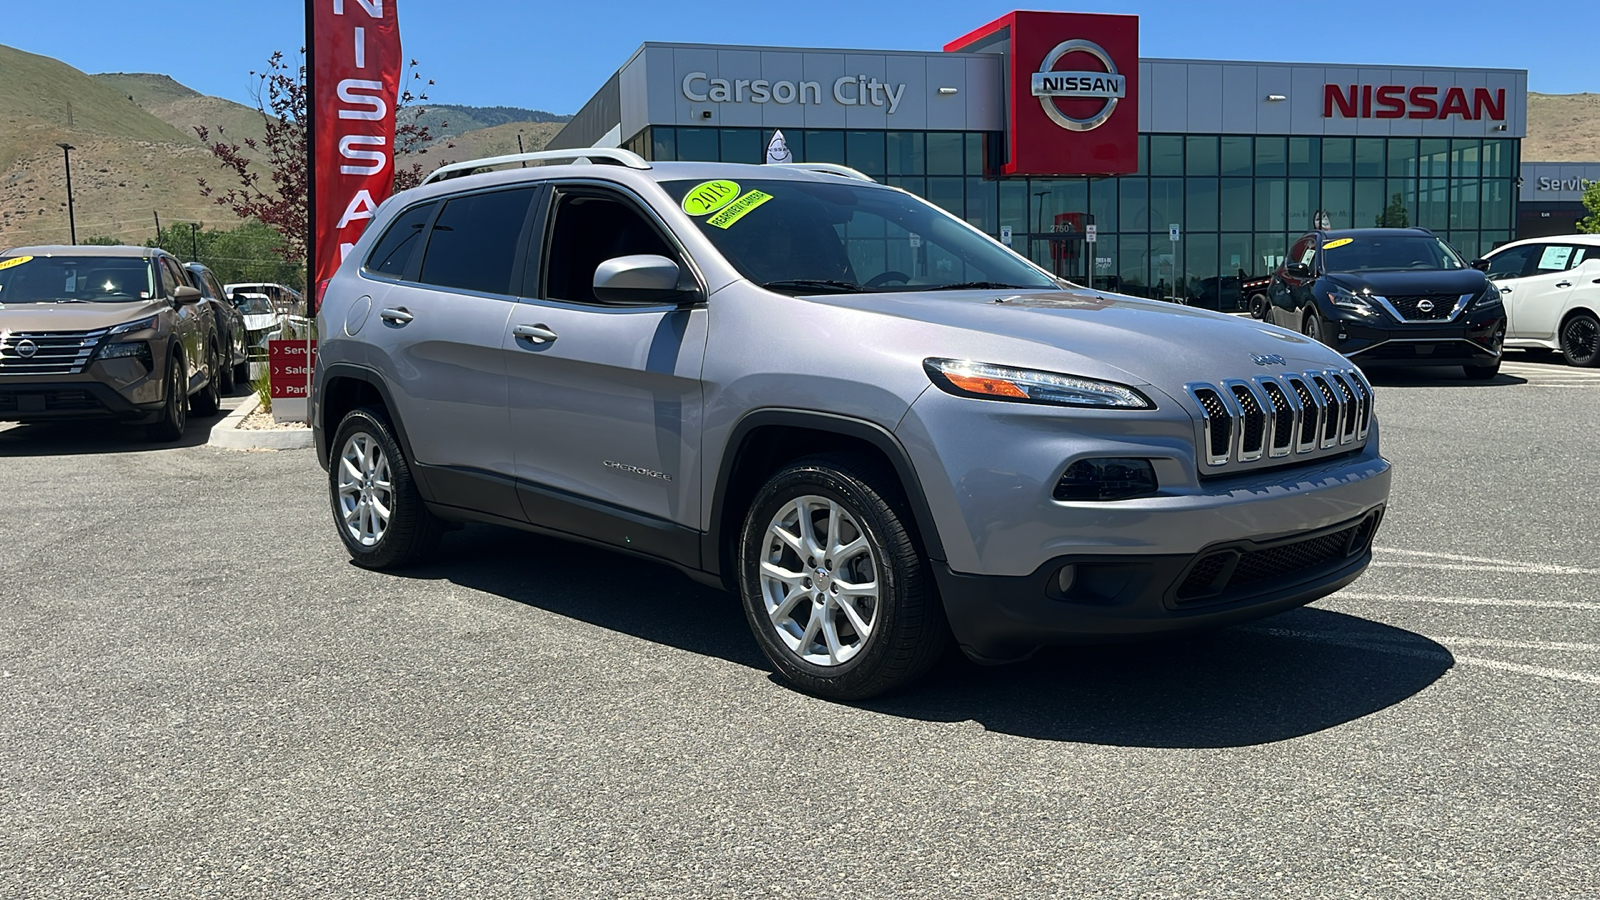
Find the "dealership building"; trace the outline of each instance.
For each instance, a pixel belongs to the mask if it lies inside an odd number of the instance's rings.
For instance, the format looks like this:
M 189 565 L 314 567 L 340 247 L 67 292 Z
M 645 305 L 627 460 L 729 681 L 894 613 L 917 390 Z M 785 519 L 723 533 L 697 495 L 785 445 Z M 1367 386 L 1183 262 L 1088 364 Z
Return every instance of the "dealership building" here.
M 1134 16 L 1015 12 L 959 38 L 937 53 L 648 43 L 639 48 L 549 145 L 553 150 L 603 145 L 631 149 L 648 159 L 763 163 L 778 131 L 793 161 L 841 163 L 931 200 L 1061 275 L 1099 287 L 1150 296 L 1182 296 L 1211 307 L 1236 302 L 1238 280 L 1276 268 L 1290 243 L 1310 229 L 1409 223 L 1433 229 L 1471 257 L 1513 238 L 1518 228 L 1519 147 L 1526 127 L 1526 70 L 1145 59 L 1138 55 L 1138 19 Z

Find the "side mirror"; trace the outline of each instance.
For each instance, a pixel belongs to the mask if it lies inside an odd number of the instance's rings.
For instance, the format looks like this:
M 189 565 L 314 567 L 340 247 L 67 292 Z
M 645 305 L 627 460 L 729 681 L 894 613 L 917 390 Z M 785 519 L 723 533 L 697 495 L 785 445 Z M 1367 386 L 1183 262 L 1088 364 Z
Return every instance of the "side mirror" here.
M 200 291 L 192 286 L 184 285 L 176 287 L 173 293 L 173 298 L 177 303 L 187 305 L 198 303 L 202 299 L 202 295 Z
M 1487 259 L 1480 258 L 1470 261 L 1470 267 L 1479 271 L 1487 273 L 1489 268 L 1490 263 Z
M 599 301 L 609 303 L 652 303 L 679 299 L 686 292 L 679 286 L 683 274 L 675 261 L 656 255 L 642 254 L 613 258 L 602 263 L 596 270 L 593 280 L 593 291 Z
M 1304 279 L 1311 277 L 1312 273 L 1310 268 L 1307 264 L 1296 262 L 1285 265 L 1285 273 L 1291 277 Z

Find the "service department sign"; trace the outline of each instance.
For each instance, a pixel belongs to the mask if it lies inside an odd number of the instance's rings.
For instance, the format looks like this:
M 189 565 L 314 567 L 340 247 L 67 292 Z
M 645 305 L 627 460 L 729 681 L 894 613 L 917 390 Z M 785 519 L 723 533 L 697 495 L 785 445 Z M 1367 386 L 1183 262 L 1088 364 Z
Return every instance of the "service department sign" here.
M 1031 76 L 1031 94 L 1038 98 L 1046 115 L 1057 125 L 1070 131 L 1090 131 L 1106 123 L 1115 112 L 1119 101 L 1127 95 L 1127 78 L 1118 73 L 1114 60 L 1104 49 L 1092 41 L 1076 39 L 1058 43 L 1045 58 L 1039 71 Z M 1057 106 L 1056 98 L 1092 99 L 1104 101 L 1099 111 L 1088 117 L 1078 118 L 1067 114 Z M 1098 62 L 1101 68 L 1093 71 L 1057 71 L 1056 66 L 1070 54 L 1084 54 Z

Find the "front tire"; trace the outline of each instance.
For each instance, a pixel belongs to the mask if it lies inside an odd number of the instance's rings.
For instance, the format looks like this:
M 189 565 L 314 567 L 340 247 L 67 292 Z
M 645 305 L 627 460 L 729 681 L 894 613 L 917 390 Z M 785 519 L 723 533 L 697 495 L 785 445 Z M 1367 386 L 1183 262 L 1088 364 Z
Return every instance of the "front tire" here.
M 925 674 L 950 643 L 949 629 L 926 563 L 910 533 L 909 516 L 897 482 L 884 468 L 849 454 L 827 454 L 796 461 L 775 474 L 758 493 L 747 514 L 739 547 L 740 587 L 747 617 L 760 647 L 781 675 L 801 690 L 831 699 L 859 701 L 903 686 Z
M 1561 352 L 1569 365 L 1577 367 L 1591 367 L 1600 366 L 1600 320 L 1588 312 L 1579 312 L 1563 323 L 1560 335 Z
M 180 440 L 186 429 L 189 405 L 186 389 L 187 385 L 186 368 L 181 354 L 174 353 L 169 359 L 166 383 L 166 398 L 158 420 L 147 427 L 147 435 L 151 440 L 168 443 Z
M 1303 335 L 1325 345 L 1329 344 L 1326 338 L 1327 332 L 1326 326 L 1321 317 L 1314 308 L 1306 310 L 1301 329 Z
M 402 451 L 385 416 L 375 410 L 360 408 L 347 414 L 337 428 L 331 446 L 335 451 L 329 467 L 329 498 L 336 528 L 353 562 L 368 569 L 393 569 L 425 560 L 438 545 L 444 524 L 426 508 Z
M 221 391 L 220 376 L 221 360 L 215 345 L 209 348 L 208 355 L 207 384 L 191 398 L 192 411 L 198 416 L 214 416 L 221 408 Z

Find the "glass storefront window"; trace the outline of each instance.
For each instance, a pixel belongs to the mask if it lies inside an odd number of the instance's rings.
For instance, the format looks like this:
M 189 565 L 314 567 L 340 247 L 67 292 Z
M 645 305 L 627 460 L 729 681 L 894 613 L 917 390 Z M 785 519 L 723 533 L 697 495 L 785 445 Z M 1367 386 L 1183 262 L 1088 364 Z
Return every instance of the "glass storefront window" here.
M 1254 260 L 1252 234 L 1224 233 L 1219 236 L 1219 268 L 1224 273 L 1245 277 L 1266 273 Z
M 1185 140 L 1185 174 L 1192 176 L 1216 176 L 1219 171 L 1218 138 L 1214 136 L 1188 136 Z
M 1512 214 L 1512 200 L 1515 194 L 1514 183 L 1510 180 L 1497 180 L 1484 180 L 1482 187 L 1481 227 L 1486 231 L 1497 230 L 1508 230 L 1513 227 Z
M 965 174 L 972 175 L 984 175 L 984 134 L 974 132 L 965 135 Z
M 959 218 L 965 218 L 965 179 L 960 177 L 931 177 L 927 179 L 928 186 L 926 199 L 948 211 Z
M 1326 179 L 1321 182 L 1322 201 L 1320 207 L 1328 216 L 1330 227 L 1336 229 L 1356 227 L 1356 221 L 1353 216 L 1352 197 L 1352 182 L 1348 179 Z
M 1285 180 L 1258 179 L 1255 183 L 1255 222 L 1258 229 L 1282 232 L 1287 229 L 1286 211 L 1287 207 L 1287 184 Z
M 1149 137 L 1145 135 L 1140 135 L 1137 140 L 1138 163 L 1137 174 L 1142 175 L 1149 175 Z
M 998 235 L 999 229 L 998 196 L 998 183 L 975 177 L 964 178 L 966 186 L 966 220 L 980 230 L 992 235 Z
M 1288 244 L 1286 235 L 1279 233 L 1258 233 L 1255 237 L 1255 268 L 1251 274 L 1264 275 L 1274 270 L 1282 263 Z
M 1182 289 L 1181 294 L 1192 304 L 1214 309 L 1222 308 L 1219 304 L 1223 292 L 1218 277 L 1218 236 L 1214 234 L 1194 234 L 1185 236 L 1183 243 Z
M 1152 229 L 1149 188 L 1149 181 L 1144 178 L 1125 176 L 1117 180 L 1120 212 L 1120 230 L 1127 232 L 1146 232 Z
M 885 145 L 885 134 L 880 131 L 851 131 L 846 133 L 846 158 L 849 166 L 875 178 L 886 175 Z
M 1420 180 L 1418 184 L 1419 189 L 1415 220 L 1410 224 L 1417 226 L 1437 230 L 1445 230 L 1449 225 L 1449 180 L 1442 178 Z
M 924 134 L 920 132 L 899 132 L 893 131 L 886 134 L 886 172 L 890 175 L 923 175 L 926 170 L 925 147 Z
M 1348 178 L 1354 176 L 1354 142 L 1351 138 L 1325 137 L 1322 141 L 1322 176 L 1327 177 L 1339 177 Z
M 1451 141 L 1451 175 L 1457 178 L 1478 178 L 1481 174 L 1480 156 L 1481 142 L 1476 139 L 1456 139 Z
M 1378 224 L 1387 227 L 1400 227 L 1415 226 L 1417 222 L 1416 197 L 1417 181 L 1410 179 L 1389 179 L 1386 186 L 1385 206 Z
M 919 197 L 927 198 L 927 183 L 925 178 L 910 176 L 895 176 L 891 175 L 885 179 L 887 184 L 903 189 Z
M 1421 177 L 1445 178 L 1450 176 L 1449 165 L 1449 157 L 1450 139 L 1423 139 L 1419 142 L 1418 173 Z
M 1217 229 L 1219 220 L 1218 209 L 1219 196 L 1218 178 L 1192 177 L 1185 180 L 1185 209 L 1184 226 L 1186 231 L 1195 232 L 1211 232 Z
M 1410 138 L 1390 138 L 1387 142 L 1387 173 L 1391 178 L 1400 177 L 1415 177 L 1418 173 L 1417 140 Z
M 1249 230 L 1253 228 L 1253 213 L 1254 201 L 1252 180 L 1245 178 L 1223 178 L 1221 182 L 1220 205 L 1220 227 L 1224 230 Z
M 1381 177 L 1385 176 L 1386 155 L 1385 138 L 1356 138 L 1354 144 L 1355 176 L 1360 177 Z
M 1024 235 L 1031 230 L 1028 225 L 1028 184 L 1025 180 L 1014 179 L 998 182 L 999 208 L 999 225 L 1012 227 L 1014 246 L 1020 250 Z
M 1509 178 L 1517 175 L 1517 164 L 1514 141 L 1506 140 L 1484 140 L 1482 151 L 1482 175 L 1486 178 Z
M 1134 235 L 1123 234 L 1118 241 L 1119 246 L 1117 276 L 1121 290 L 1147 297 L 1149 292 L 1143 289 L 1149 284 L 1149 263 L 1150 241 L 1149 236 L 1144 234 Z M 1161 242 L 1166 243 L 1164 236 Z
M 1288 183 L 1288 229 L 1292 232 L 1303 232 L 1311 230 L 1314 226 L 1312 215 L 1320 207 L 1319 181 L 1311 179 L 1291 179 Z
M 1221 174 L 1225 176 L 1250 176 L 1254 174 L 1253 138 L 1246 136 L 1222 136 L 1220 142 Z
M 1449 223 L 1451 229 L 1477 229 L 1479 225 L 1480 211 L 1479 182 L 1475 179 L 1456 179 L 1451 182 Z
M 717 130 L 707 128 L 678 128 L 677 133 L 677 154 L 676 159 L 698 161 L 721 161 Z
M 1183 230 L 1184 217 L 1183 178 L 1152 178 L 1150 184 L 1150 211 L 1149 218 L 1151 231 L 1165 233 L 1171 225 L 1177 225 Z
M 926 136 L 926 149 L 927 171 L 928 175 L 959 175 L 964 173 L 964 134 L 956 132 L 928 132 Z
M 1309 137 L 1290 137 L 1288 143 L 1288 151 L 1289 175 L 1294 176 L 1315 178 L 1321 174 L 1321 139 Z
M 651 156 L 652 160 L 672 161 L 677 159 L 676 129 L 668 127 L 651 128 Z
M 1372 227 L 1381 221 L 1388 198 L 1385 192 L 1385 182 L 1380 179 L 1356 179 L 1355 186 L 1352 227 Z
M 1256 142 L 1255 165 L 1254 173 L 1257 177 L 1268 176 L 1276 176 L 1281 177 L 1287 175 L 1287 139 L 1282 137 L 1257 137 Z
M 835 131 L 807 130 L 804 134 L 805 143 L 804 148 L 806 155 L 803 162 L 846 164 L 845 136 L 843 132 Z
M 728 162 L 760 164 L 765 162 L 765 144 L 762 140 L 762 131 L 750 129 L 720 129 L 720 160 Z
M 1093 179 L 1089 184 L 1090 214 L 1099 231 L 1109 233 L 1119 231 L 1120 221 L 1118 215 L 1119 202 L 1118 197 L 1118 179 Z
M 1175 135 L 1150 135 L 1149 140 L 1149 173 L 1158 176 L 1175 176 L 1184 174 L 1184 137 Z

